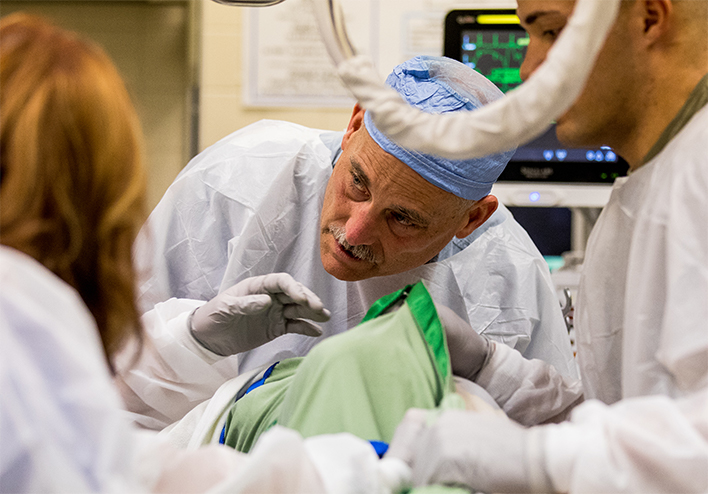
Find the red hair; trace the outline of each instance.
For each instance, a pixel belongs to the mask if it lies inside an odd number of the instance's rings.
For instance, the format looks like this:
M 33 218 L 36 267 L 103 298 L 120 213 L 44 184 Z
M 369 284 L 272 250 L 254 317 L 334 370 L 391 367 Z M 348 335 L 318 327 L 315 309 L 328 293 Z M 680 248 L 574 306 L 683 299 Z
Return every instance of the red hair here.
M 137 116 L 121 77 L 107 55 L 97 46 L 34 16 L 15 14 L 0 20 L 0 243 L 28 254 L 76 289 L 95 318 L 109 363 L 131 334 L 143 341 L 135 300 L 135 276 L 131 256 L 132 243 L 145 216 L 145 174 L 142 162 L 141 132 Z

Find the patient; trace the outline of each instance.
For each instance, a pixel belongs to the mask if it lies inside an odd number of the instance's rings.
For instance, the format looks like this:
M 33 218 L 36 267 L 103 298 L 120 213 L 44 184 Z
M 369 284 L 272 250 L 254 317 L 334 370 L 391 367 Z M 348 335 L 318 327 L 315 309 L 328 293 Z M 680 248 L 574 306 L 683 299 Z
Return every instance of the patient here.
M 305 357 L 285 359 L 259 372 L 230 393 L 223 405 L 226 412 L 205 419 L 214 422 L 211 436 L 203 438 L 202 443 L 220 441 L 242 452 L 249 452 L 262 434 L 277 424 L 297 431 L 304 437 L 347 432 L 372 443 L 379 454 L 383 454 L 405 412 L 412 407 L 428 409 L 457 408 L 494 409 L 497 405 L 483 393 L 479 392 L 488 402 L 465 391 L 455 392 L 463 381 L 460 376 L 471 381 L 483 363 L 486 348 L 471 348 L 465 336 L 471 327 L 446 307 L 435 305 L 423 282 L 418 282 L 380 299 L 371 307 L 362 323 L 350 331 L 324 340 Z M 473 383 L 466 381 L 474 394 L 478 392 Z M 485 339 L 474 339 L 475 344 L 487 344 Z

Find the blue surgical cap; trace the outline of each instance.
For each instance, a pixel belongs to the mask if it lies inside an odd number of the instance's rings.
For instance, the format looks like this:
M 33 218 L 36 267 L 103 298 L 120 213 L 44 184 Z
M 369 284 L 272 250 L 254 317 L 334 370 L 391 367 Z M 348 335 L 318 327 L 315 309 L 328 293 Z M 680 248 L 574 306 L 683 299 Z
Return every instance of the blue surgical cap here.
M 396 90 L 408 103 L 424 112 L 438 114 L 459 111 L 473 111 L 503 96 L 502 92 L 492 83 L 473 69 L 457 61 L 443 57 L 419 56 L 398 65 L 386 79 L 386 84 Z M 399 146 L 377 129 L 368 110 L 365 115 L 365 126 L 371 136 L 380 147 L 404 163 L 432 184 L 465 199 L 478 200 L 489 194 L 493 185 L 514 153 L 514 149 L 503 153 L 465 160 L 452 160 L 407 149 Z

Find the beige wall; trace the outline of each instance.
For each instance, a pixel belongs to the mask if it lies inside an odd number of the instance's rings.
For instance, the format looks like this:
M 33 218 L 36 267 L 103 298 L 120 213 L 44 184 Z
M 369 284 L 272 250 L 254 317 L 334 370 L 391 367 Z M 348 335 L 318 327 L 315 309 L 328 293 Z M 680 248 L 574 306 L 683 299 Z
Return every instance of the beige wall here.
M 200 106 L 199 147 L 203 149 L 237 129 L 264 118 L 290 121 L 312 127 L 333 130 L 341 130 L 345 128 L 351 114 L 351 109 L 314 108 L 262 108 L 244 107 L 242 94 L 243 90 L 242 71 L 244 66 L 243 55 L 244 50 L 242 17 L 248 8 L 229 6 L 218 4 L 210 0 L 202 0 L 202 29 L 201 102 Z
M 148 200 L 150 210 L 156 205 L 166 189 L 192 156 L 237 129 L 264 118 L 287 120 L 313 127 L 336 130 L 346 127 L 351 110 L 304 108 L 247 108 L 242 105 L 242 15 L 246 8 L 221 5 L 211 0 L 93 0 L 75 1 L 53 0 L 0 0 L 0 16 L 20 10 L 45 16 L 64 27 L 84 34 L 103 46 L 115 62 L 126 81 L 140 116 L 146 138 L 146 160 L 148 168 Z M 195 91 L 199 91 L 199 107 L 194 107 L 192 98 Z

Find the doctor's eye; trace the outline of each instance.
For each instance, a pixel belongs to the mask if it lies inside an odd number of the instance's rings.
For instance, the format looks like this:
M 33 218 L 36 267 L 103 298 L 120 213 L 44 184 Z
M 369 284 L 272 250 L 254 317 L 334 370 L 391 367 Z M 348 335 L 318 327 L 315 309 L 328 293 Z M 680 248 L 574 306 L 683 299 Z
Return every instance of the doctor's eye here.
M 368 198 L 368 192 L 366 186 L 364 182 L 356 173 L 352 171 L 351 174 L 351 179 L 349 183 L 349 189 L 350 193 L 354 199 L 360 199 L 362 200 Z
M 417 226 L 410 218 L 405 215 L 396 212 L 392 212 L 391 215 L 392 219 L 400 225 L 402 226 L 411 227 Z

